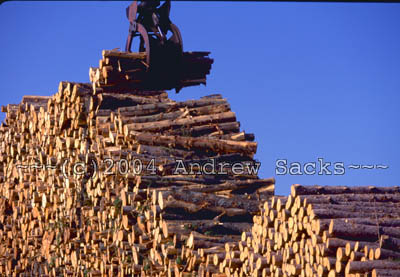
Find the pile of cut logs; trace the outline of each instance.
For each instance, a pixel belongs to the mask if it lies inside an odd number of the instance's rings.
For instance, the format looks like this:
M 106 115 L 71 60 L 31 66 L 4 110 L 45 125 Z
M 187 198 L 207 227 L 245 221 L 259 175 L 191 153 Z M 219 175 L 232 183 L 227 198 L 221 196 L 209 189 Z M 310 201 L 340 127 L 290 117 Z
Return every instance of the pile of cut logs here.
M 115 50 L 104 50 L 102 54 L 103 58 L 99 61 L 99 67 L 95 68 L 91 67 L 89 71 L 90 81 L 97 87 L 101 87 L 106 92 L 120 93 L 127 90 L 168 90 L 174 88 L 180 89 L 184 87 L 206 84 L 206 77 L 210 72 L 214 60 L 208 57 L 211 52 L 184 52 L 178 65 L 176 60 L 169 62 L 165 61 L 166 65 L 158 66 L 155 64 L 149 65 L 147 61 L 147 57 L 145 52 L 133 53 L 122 52 Z
M 116 94 L 105 92 L 103 88 L 84 83 L 61 82 L 54 96 L 25 96 L 20 104 L 3 106 L 6 117 L 0 129 L 0 176 L 2 184 L 0 190 L 0 275 L 28 276 L 32 275 L 55 276 L 130 276 L 137 273 L 146 276 L 184 275 L 198 269 L 201 261 L 209 251 L 224 250 L 224 243 L 233 244 L 240 240 L 241 232 L 250 230 L 253 216 L 259 212 L 260 205 L 274 194 L 274 179 L 259 179 L 257 175 L 257 162 L 253 159 L 257 146 L 253 135 L 240 131 L 240 125 L 226 100 L 218 94 L 183 102 L 171 101 L 165 91 L 152 91 Z
M 236 269 L 224 268 L 227 275 L 237 272 L 241 275 L 250 276 L 388 276 L 400 276 L 400 187 L 373 187 L 309 186 L 293 185 L 289 197 L 276 196 L 270 201 L 265 202 L 261 214 L 254 217 L 254 223 L 251 232 L 243 232 L 236 256 L 236 264 L 240 265 Z
M 105 53 L 101 73 L 112 74 L 90 84 L 83 83 L 61 82 L 54 96 L 24 96 L 20 104 L 3 106 L 6 116 L 0 130 L 0 276 L 207 276 L 400 276 L 400 189 L 396 187 L 305 187 L 294 184 L 290 197 L 274 196 L 275 178 L 261 179 L 257 176 L 258 163 L 253 159 L 257 148 L 253 134 L 243 133 L 227 101 L 218 94 L 182 102 L 171 101 L 165 91 L 124 88 L 113 73 L 115 62 L 123 67 L 122 59 Z

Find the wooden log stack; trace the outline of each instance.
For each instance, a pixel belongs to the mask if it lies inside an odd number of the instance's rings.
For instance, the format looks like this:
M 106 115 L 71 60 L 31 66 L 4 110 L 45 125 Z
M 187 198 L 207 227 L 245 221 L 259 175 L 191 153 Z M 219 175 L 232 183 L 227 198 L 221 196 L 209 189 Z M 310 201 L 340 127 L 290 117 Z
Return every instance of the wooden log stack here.
M 218 94 L 182 102 L 172 101 L 163 90 L 139 90 L 129 93 L 122 87 L 119 93 L 109 92 L 118 89 L 118 82 L 109 85 L 90 83 L 61 82 L 57 93 L 52 96 L 24 96 L 20 104 L 3 106 L 6 116 L 0 130 L 0 276 L 312 276 L 400 276 L 400 187 L 326 187 L 293 185 L 290 196 L 274 196 L 275 178 L 261 179 L 257 176 L 257 162 L 253 159 L 258 146 L 253 135 L 240 130 L 240 125 L 225 98 Z
M 145 52 L 133 53 L 122 52 L 115 50 L 104 50 L 102 54 L 103 58 L 99 61 L 99 67 L 89 69 L 90 81 L 97 87 L 101 87 L 106 92 L 120 93 L 131 92 L 137 90 L 168 90 L 174 88 L 180 88 L 199 85 L 206 84 L 206 77 L 210 72 L 213 61 L 209 56 L 210 52 L 184 52 L 179 64 L 175 61 L 171 61 L 166 64 L 159 65 L 155 64 L 149 65 L 146 61 L 147 57 Z
M 292 185 L 291 194 L 287 197 L 276 196 L 270 201 L 265 202 L 261 214 L 254 217 L 254 223 L 251 232 L 243 232 L 239 246 L 239 257 L 242 266 L 235 270 L 229 267 L 224 269 L 226 275 L 237 274 L 247 276 L 386 276 L 400 276 L 400 187 L 372 187 L 310 186 Z
M 133 276 L 184 276 L 204 267 L 208 253 L 224 252 L 226 243 L 233 244 L 239 240 L 242 232 L 250 230 L 253 216 L 258 213 L 260 205 L 274 194 L 274 179 L 261 179 L 250 168 L 257 163 L 253 158 L 257 148 L 253 135 L 240 131 L 240 125 L 226 100 L 220 94 L 183 102 L 172 101 L 164 91 L 138 91 L 126 94 L 110 93 L 90 83 L 61 82 L 57 93 L 52 96 L 25 96 L 20 104 L 1 107 L 6 116 L 0 130 L 0 276 Z M 228 163 L 216 172 L 204 173 L 220 163 Z M 176 172 L 177 158 L 183 168 Z M 234 163 L 238 166 L 233 168 L 229 165 Z

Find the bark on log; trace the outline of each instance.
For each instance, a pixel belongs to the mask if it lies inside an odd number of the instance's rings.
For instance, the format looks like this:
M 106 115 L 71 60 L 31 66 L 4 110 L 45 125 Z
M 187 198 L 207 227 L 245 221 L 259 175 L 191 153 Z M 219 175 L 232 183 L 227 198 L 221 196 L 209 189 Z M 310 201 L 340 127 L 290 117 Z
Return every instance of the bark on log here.
M 345 272 L 346 274 L 359 273 L 367 273 L 372 272 L 373 269 L 400 269 L 400 262 L 389 261 L 375 260 L 373 261 L 353 261 L 349 262 L 346 266 Z
M 399 238 L 400 236 L 400 229 L 396 228 L 388 227 L 381 227 L 368 225 L 354 224 L 349 224 L 342 220 L 332 220 L 329 229 L 329 235 L 350 240 L 378 241 L 381 235 L 387 235 L 392 237 Z
M 291 193 L 292 197 L 296 197 L 297 195 L 301 195 L 336 194 L 354 193 L 361 194 L 371 194 L 400 193 L 400 186 L 388 187 L 362 186 L 357 187 L 335 186 L 309 186 L 293 185 L 291 188 Z
M 148 133 L 141 133 L 133 131 L 130 131 L 127 137 L 128 139 L 137 141 L 138 143 L 142 143 L 148 145 L 158 145 L 170 147 L 176 147 L 190 150 L 193 149 L 207 149 L 207 150 L 219 153 L 242 153 L 251 156 L 256 152 L 257 147 L 257 143 L 253 142 L 241 142 L 225 140 L 221 140 L 200 138 L 191 138 L 176 136 L 170 136 L 156 135 Z
M 151 122 L 141 123 L 129 123 L 125 125 L 123 130 L 126 137 L 132 131 L 142 131 L 160 132 L 164 130 L 171 129 L 175 129 L 183 126 L 187 127 L 191 126 L 211 124 L 228 122 L 232 122 L 236 121 L 235 113 L 231 112 L 225 112 L 223 113 L 191 117 L 189 118 L 177 118 L 173 120 L 164 120 Z
M 375 269 L 375 267 L 372 271 L 372 277 L 376 277 L 391 276 L 400 276 L 400 269 Z

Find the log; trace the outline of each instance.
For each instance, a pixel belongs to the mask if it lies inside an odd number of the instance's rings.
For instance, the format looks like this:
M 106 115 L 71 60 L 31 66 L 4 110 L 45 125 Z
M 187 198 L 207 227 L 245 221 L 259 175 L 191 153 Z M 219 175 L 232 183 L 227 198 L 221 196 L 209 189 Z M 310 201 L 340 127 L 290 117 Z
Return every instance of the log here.
M 400 252 L 399 250 L 400 248 L 400 239 L 393 237 L 391 237 L 385 234 L 382 234 L 380 237 L 380 244 L 382 248 L 384 248 L 398 252 Z
M 387 203 L 396 202 L 400 201 L 400 194 L 358 194 L 351 193 L 347 194 L 332 194 L 326 195 L 328 194 L 320 195 L 298 195 L 300 201 L 304 201 L 304 205 L 311 204 L 333 204 L 351 202 L 363 202 L 374 203 L 383 202 Z
M 389 270 L 399 269 L 400 271 L 400 262 L 389 261 L 375 260 L 373 261 L 350 261 L 346 266 L 345 273 L 347 274 L 360 273 L 367 273 L 372 272 L 373 269 L 391 269 Z
M 310 219 L 331 219 L 352 218 L 361 218 L 359 217 L 374 218 L 388 215 L 384 212 L 385 211 L 370 213 L 372 212 L 360 210 L 356 211 L 345 211 L 328 209 L 322 208 L 324 209 L 313 209 L 310 215 Z
M 176 135 L 188 137 L 211 136 L 211 135 L 217 138 L 220 138 L 217 136 L 221 136 L 221 139 L 226 140 L 230 140 L 222 137 L 222 136 L 227 134 L 238 133 L 240 125 L 239 122 L 228 122 L 226 123 L 209 124 L 205 125 L 188 127 L 178 128 L 180 129 L 166 130 L 165 133 L 167 135 Z
M 181 190 L 177 191 L 159 191 L 158 196 L 158 203 L 162 210 L 165 205 L 165 201 L 169 199 L 184 201 L 184 202 L 194 204 L 195 209 L 200 209 L 202 206 L 215 208 L 219 212 L 223 212 L 227 209 L 232 208 L 239 209 L 240 213 L 248 213 L 246 212 L 253 213 L 258 211 L 258 202 L 253 200 L 246 200 L 238 196 L 233 196 L 228 198 L 211 194 L 202 193 Z
M 372 277 L 390 276 L 400 276 L 400 270 L 398 269 L 378 269 L 374 268 L 372 271 Z
M 108 57 L 114 57 L 127 59 L 131 59 L 136 60 L 136 59 L 145 60 L 146 58 L 146 52 L 123 52 L 118 51 L 114 50 L 103 50 L 102 53 L 103 59 L 107 58 Z
M 160 102 L 160 99 L 145 97 L 141 96 L 133 95 L 106 93 L 101 93 L 103 94 L 99 94 L 99 109 L 107 109 L 114 110 L 118 109 L 121 110 L 123 106 L 124 107 L 131 107 L 131 106 L 147 104 L 158 103 Z
M 230 191 L 233 193 L 240 191 L 241 194 L 244 191 L 249 194 L 253 193 L 259 189 L 266 186 L 273 196 L 275 180 L 273 177 L 268 179 L 260 179 L 239 181 L 229 181 L 216 185 L 208 185 L 197 188 L 191 188 L 191 191 L 198 192 L 209 193 L 223 191 Z
M 253 142 L 241 142 L 225 140 L 208 139 L 200 138 L 189 138 L 177 136 L 171 136 L 155 135 L 148 133 L 141 133 L 134 131 L 130 131 L 126 138 L 137 141 L 139 143 L 150 145 L 168 146 L 169 147 L 188 149 L 188 150 L 195 149 L 208 149 L 211 151 L 219 153 L 242 153 L 251 156 L 256 152 L 257 143 Z
M 166 113 L 157 113 L 153 115 L 137 116 L 132 117 L 132 116 L 126 117 L 128 116 L 122 116 L 118 119 L 120 126 L 121 129 L 124 124 L 141 123 L 146 123 L 159 121 L 166 120 L 174 120 L 181 117 L 188 115 L 188 111 L 182 110 L 177 110 L 179 111 L 175 111 Z
M 384 227 L 374 226 L 368 225 L 354 224 L 350 224 L 341 220 L 335 220 L 337 219 L 331 221 L 329 228 L 329 235 L 350 240 L 378 241 L 381 235 L 385 235 L 392 236 L 396 238 L 400 237 L 400 228 Z
M 357 187 L 335 186 L 307 186 L 295 185 L 291 187 L 291 193 L 292 197 L 296 197 L 297 195 L 334 194 L 354 193 L 361 194 L 383 194 L 400 193 L 400 186 L 388 187 L 362 186 Z
M 123 131 L 126 137 L 132 131 L 145 131 L 160 132 L 164 130 L 178 128 L 182 126 L 187 126 L 185 127 L 200 125 L 213 124 L 218 123 L 231 122 L 236 121 L 235 113 L 231 112 L 226 112 L 222 113 L 214 114 L 210 115 L 198 116 L 187 118 L 177 118 L 173 120 L 164 120 L 151 122 L 141 123 L 129 123 L 125 125 Z

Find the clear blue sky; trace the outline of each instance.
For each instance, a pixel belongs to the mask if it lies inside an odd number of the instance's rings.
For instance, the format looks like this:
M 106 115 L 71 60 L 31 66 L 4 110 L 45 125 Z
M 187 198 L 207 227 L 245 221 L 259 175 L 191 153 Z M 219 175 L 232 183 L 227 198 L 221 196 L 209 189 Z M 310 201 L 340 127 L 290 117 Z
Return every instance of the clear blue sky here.
M 191 99 L 214 93 L 222 93 L 229 101 L 244 131 L 255 133 L 259 145 L 256 157 L 261 163 L 260 177 L 275 176 L 277 180 L 276 193 L 287 194 L 292 183 L 330 185 L 398 185 L 400 180 L 400 132 L 399 127 L 400 105 L 400 4 L 249 2 L 173 2 L 172 19 L 181 30 L 184 42 L 184 49 L 188 51 L 211 51 L 215 61 L 207 86 L 183 89 L 179 95 L 171 91 L 169 96 L 178 100 Z M 97 66 L 103 49 L 123 48 L 128 30 L 125 8 L 130 2 L 117 2 L 6 2 L 0 6 L 0 38 L 1 42 L 0 61 L 0 104 L 19 103 L 23 95 L 50 95 L 56 92 L 60 80 L 87 82 L 89 66 Z M 332 163 L 343 162 L 345 169 L 344 175 L 275 175 L 276 159 L 287 159 L 288 163 L 297 162 L 318 162 L 318 157 Z M 349 164 L 386 164 L 389 169 L 348 169 Z

